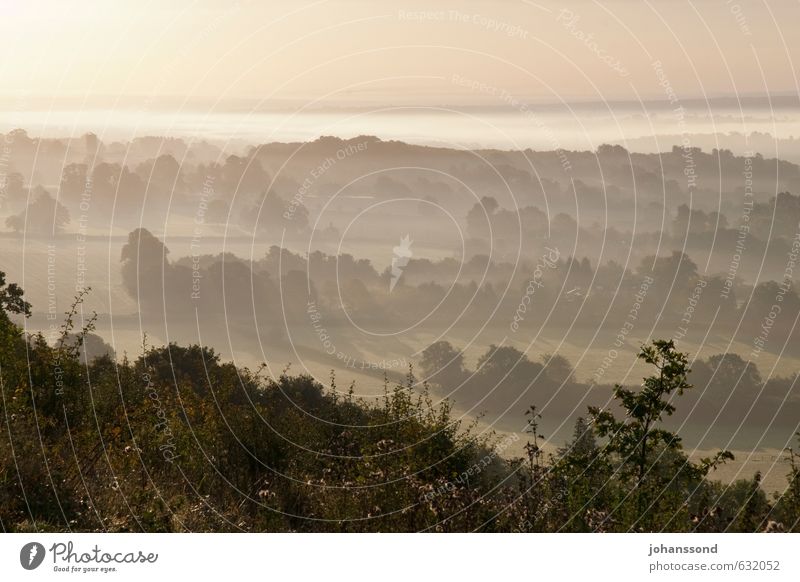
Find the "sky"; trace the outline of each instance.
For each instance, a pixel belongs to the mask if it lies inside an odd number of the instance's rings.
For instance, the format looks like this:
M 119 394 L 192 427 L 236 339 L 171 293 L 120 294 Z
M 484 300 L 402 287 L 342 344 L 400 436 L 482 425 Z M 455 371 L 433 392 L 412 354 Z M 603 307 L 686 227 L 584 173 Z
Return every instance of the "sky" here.
M 279 107 L 295 103 L 316 107 L 415 105 L 511 105 L 526 101 L 549 102 L 622 100 L 627 101 L 798 94 L 798 75 L 793 66 L 800 55 L 800 42 L 794 29 L 800 20 L 800 3 L 795 1 L 705 0 L 630 0 L 557 2 L 520 0 L 471 1 L 324 0 L 315 2 L 280 0 L 257 1 L 178 0 L 164 1 L 92 0 L 65 2 L 57 0 L 1 1 L 0 35 L 6 48 L 0 56 L 0 97 L 7 108 L 121 107 L 130 102 L 154 108 L 198 105 L 216 110 Z

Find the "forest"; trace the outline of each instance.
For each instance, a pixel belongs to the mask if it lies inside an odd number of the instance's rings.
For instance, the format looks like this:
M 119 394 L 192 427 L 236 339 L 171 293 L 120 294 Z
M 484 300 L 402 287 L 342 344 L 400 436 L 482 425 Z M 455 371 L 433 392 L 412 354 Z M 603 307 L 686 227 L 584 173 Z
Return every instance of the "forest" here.
M 714 479 L 714 471 L 734 456 L 725 449 L 695 462 L 687 457 L 680 437 L 665 424 L 692 391 L 689 361 L 672 340 L 656 340 L 640 347 L 639 357 L 650 372 L 637 387 L 614 386 L 610 406 L 589 406 L 575 424 L 573 437 L 554 453 L 545 453 L 538 403 L 522 402 L 527 422 L 517 433 L 501 438 L 455 416 L 449 400 L 436 398 L 410 367 L 405 382 L 384 381 L 383 394 L 373 401 L 354 396 L 354 386 L 339 388 L 334 374 L 327 389 L 308 376 L 284 373 L 273 379 L 259 369 L 237 367 L 203 345 L 150 346 L 145 335 L 139 356 L 92 355 L 86 344 L 96 320 L 81 309 L 85 293 L 79 294 L 64 318 L 57 342 L 49 343 L 41 333 L 26 334 L 19 322 L 32 312 L 21 288 L 0 275 L 0 404 L 0 528 L 7 532 L 57 531 L 408 532 L 641 532 L 751 532 L 800 530 L 800 458 L 790 449 L 785 488 L 770 496 L 762 489 L 760 473 L 726 484 Z M 525 442 L 523 457 L 508 454 L 513 441 Z M 428 364 L 442 353 L 443 345 L 428 351 Z
M 0 137 L 9 146 L 0 188 L 0 269 L 24 288 L 32 309 L 24 329 L 53 348 L 59 340 L 59 318 L 82 290 L 82 312 L 98 312 L 93 331 L 84 336 L 78 357 L 92 361 L 105 355 L 117 363 L 142 355 L 142 334 L 152 346 L 203 345 L 236 369 L 260 369 L 273 381 L 284 368 L 331 394 L 331 371 L 340 385 L 354 384 L 354 399 L 372 404 L 387 385 L 404 384 L 409 365 L 414 366 L 416 388 L 426 382 L 434 403 L 447 398 L 454 417 L 504 438 L 521 430 L 529 405 L 536 404 L 549 455 L 570 438 L 573 426 L 591 407 L 607 407 L 616 385 L 635 386 L 648 368 L 637 352 L 657 338 L 672 339 L 689 360 L 688 382 L 694 386 L 664 421 L 666 430 L 679 432 L 693 462 L 715 450 L 731 450 L 737 459 L 721 467 L 716 477 L 725 484 L 761 470 L 766 495 L 781 491 L 800 410 L 798 395 L 800 297 L 795 281 L 800 253 L 800 165 L 788 159 L 684 145 L 648 154 L 605 143 L 590 150 L 470 149 L 409 143 L 364 135 L 347 138 L 328 136 L 297 142 L 210 141 L 166 136 L 138 136 L 126 140 L 90 133 L 59 138 L 14 128 Z M 520 456 L 522 443 L 514 441 L 505 454 Z

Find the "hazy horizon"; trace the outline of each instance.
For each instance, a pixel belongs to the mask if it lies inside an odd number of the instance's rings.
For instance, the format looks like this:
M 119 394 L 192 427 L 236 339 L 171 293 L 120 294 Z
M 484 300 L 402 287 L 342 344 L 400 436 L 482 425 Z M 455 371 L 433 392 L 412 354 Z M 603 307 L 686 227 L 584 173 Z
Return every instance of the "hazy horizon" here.
M 0 531 L 70 530 L 81 531 L 800 531 L 800 457 L 789 448 L 800 436 L 800 94 L 797 0 L 566 0 L 300 0 L 176 0 L 172 2 L 34 0 L 2 3 L 0 80 Z

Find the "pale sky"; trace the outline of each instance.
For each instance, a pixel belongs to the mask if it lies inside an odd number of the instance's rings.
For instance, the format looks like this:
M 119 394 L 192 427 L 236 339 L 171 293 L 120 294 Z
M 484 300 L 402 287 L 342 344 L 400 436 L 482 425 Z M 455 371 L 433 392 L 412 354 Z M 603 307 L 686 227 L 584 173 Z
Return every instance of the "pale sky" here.
M 800 54 L 800 43 L 796 31 L 800 10 L 799 1 L 641 0 L 554 2 L 535 0 L 454 1 L 336 0 L 313 2 L 281 0 L 253 1 L 39 0 L 1 0 L 0 34 L 5 48 L 0 59 L 0 96 L 22 108 L 43 101 L 50 107 L 120 103 L 135 97 L 155 106 L 166 99 L 210 102 L 217 108 L 233 107 L 245 100 L 270 106 L 288 100 L 326 104 L 495 104 L 500 95 L 536 100 L 663 99 L 672 91 L 681 98 L 798 93 L 796 63 Z

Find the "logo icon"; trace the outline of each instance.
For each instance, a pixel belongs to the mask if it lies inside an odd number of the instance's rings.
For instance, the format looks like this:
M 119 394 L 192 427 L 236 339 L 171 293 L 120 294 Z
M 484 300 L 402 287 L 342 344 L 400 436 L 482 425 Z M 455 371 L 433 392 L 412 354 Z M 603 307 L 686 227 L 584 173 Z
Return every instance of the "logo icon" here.
M 46 554 L 44 546 L 37 542 L 30 542 L 23 546 L 20 552 L 20 562 L 23 568 L 27 570 L 33 570 L 40 566 L 44 559 Z
M 392 292 L 398 281 L 413 254 L 411 247 L 412 241 L 408 234 L 402 237 L 398 246 L 393 247 L 393 255 L 391 266 L 390 292 Z

